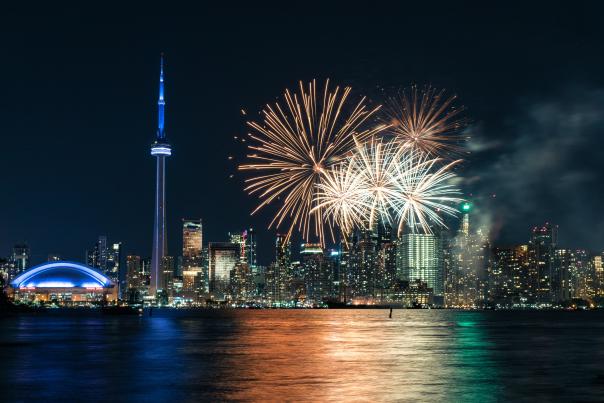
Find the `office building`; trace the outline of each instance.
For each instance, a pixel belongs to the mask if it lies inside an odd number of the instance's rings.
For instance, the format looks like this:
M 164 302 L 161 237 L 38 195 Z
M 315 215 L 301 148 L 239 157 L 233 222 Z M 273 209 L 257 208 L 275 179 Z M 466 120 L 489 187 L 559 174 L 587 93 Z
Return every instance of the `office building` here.
M 228 287 L 230 283 L 230 277 L 231 271 L 240 260 L 240 245 L 235 243 L 227 242 L 210 242 L 208 247 L 209 259 L 209 290 L 211 297 L 217 300 L 224 300 L 228 298 Z

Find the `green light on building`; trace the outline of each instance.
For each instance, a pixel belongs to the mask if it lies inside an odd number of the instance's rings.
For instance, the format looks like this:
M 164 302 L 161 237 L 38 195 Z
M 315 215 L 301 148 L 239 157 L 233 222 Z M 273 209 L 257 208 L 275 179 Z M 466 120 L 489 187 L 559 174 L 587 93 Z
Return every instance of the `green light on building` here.
M 464 202 L 461 206 L 461 211 L 464 212 L 470 212 L 472 208 L 472 204 L 469 202 Z

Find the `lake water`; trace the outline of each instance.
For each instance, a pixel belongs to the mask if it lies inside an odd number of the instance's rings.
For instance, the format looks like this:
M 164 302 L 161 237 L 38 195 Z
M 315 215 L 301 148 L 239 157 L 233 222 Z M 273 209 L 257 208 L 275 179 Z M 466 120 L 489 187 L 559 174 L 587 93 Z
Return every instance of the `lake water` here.
M 387 310 L 232 310 L 204 312 L 155 310 L 152 317 L 105 316 L 96 312 L 60 313 L 0 318 L 0 401 L 167 401 L 248 400 L 331 401 L 354 400 L 389 401 L 471 401 L 482 402 L 511 400 L 542 401 L 604 401 L 604 310 L 591 312 L 406 310 L 395 310 L 390 320 Z

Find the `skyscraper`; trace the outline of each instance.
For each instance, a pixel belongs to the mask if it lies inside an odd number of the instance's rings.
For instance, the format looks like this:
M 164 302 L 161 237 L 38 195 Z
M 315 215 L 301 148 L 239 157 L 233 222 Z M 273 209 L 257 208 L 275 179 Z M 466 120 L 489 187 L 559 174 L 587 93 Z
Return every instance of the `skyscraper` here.
M 183 241 L 182 262 L 183 290 L 188 298 L 192 298 L 199 292 L 206 291 L 205 276 L 203 272 L 202 249 L 203 242 L 202 227 L 202 223 L 201 219 L 183 219 Z
M 320 244 L 302 244 L 300 254 L 307 301 L 314 304 L 318 304 L 322 302 L 323 297 L 328 297 L 330 292 L 331 284 L 330 285 L 331 278 L 330 273 L 327 267 L 323 251 Z
M 519 283 L 515 279 L 519 278 L 520 270 L 520 261 L 515 248 L 506 248 L 498 247 L 493 249 L 492 256 L 489 263 L 487 277 L 487 295 L 489 302 L 498 306 L 509 307 L 515 302 L 519 302 L 519 292 L 520 288 L 515 286 Z
M 231 243 L 239 245 L 240 251 L 239 255 L 241 263 L 247 263 L 247 258 L 245 253 L 246 249 L 246 240 L 245 231 L 237 231 L 228 233 L 229 239 Z
M 105 235 L 100 235 L 92 248 L 86 251 L 86 263 L 90 266 L 98 269 L 106 274 L 107 268 L 107 259 L 108 255 L 107 238 Z
M 487 263 L 489 259 L 489 243 L 487 230 L 470 223 L 470 217 L 473 207 L 471 203 L 466 202 L 461 205 L 462 221 L 461 226 L 457 234 L 450 242 L 446 242 L 448 250 L 446 252 L 447 257 L 445 279 L 445 304 L 449 307 L 472 307 L 483 303 L 485 298 L 485 288 L 487 269 Z
M 29 258 L 30 250 L 27 244 L 23 243 L 14 245 L 11 259 L 13 263 L 13 267 L 9 275 L 9 279 L 11 279 L 23 272 L 28 268 L 29 262 Z
M 202 219 L 183 219 L 183 258 L 188 258 L 201 256 L 202 244 L 203 246 Z M 184 261 L 183 264 L 187 264 Z
M 266 276 L 266 290 L 267 296 L 271 303 L 279 305 L 285 303 L 291 299 L 290 287 L 292 279 L 291 266 L 291 244 L 285 235 L 278 234 L 276 239 L 275 248 L 275 262 L 270 265 L 267 269 Z
M 537 226 L 532 229 L 531 239 L 529 243 L 528 253 L 529 261 L 529 274 L 532 280 L 532 287 L 535 293 L 537 303 L 548 303 L 552 301 L 553 297 L 552 280 L 553 272 L 554 252 L 557 241 L 557 226 L 553 226 L 546 222 L 543 226 Z
M 140 256 L 130 255 L 126 257 L 127 275 L 127 285 L 128 289 L 140 290 L 142 286 L 141 264 L 141 260 Z
M 574 292 L 572 287 L 573 283 L 571 280 L 571 263 L 570 265 L 572 251 L 568 249 L 555 248 L 554 252 L 552 266 L 552 280 L 551 278 L 552 298 L 552 302 L 561 302 L 570 300 Z
M 245 260 L 251 268 L 255 267 L 257 264 L 256 242 L 256 238 L 255 231 L 251 228 L 243 232 L 243 236 L 245 241 Z
M 105 274 L 109 277 L 118 285 L 119 289 L 119 295 L 122 295 L 122 293 L 126 288 L 126 269 L 123 264 L 122 247 L 122 242 L 112 243 L 111 247 L 107 248 L 106 260 L 106 269 Z
M 585 250 L 576 250 L 571 252 L 569 272 L 571 273 L 573 293 L 572 298 L 591 299 L 595 294 L 595 277 L 594 262 L 589 253 Z
M 158 105 L 158 127 L 156 139 L 151 148 L 151 155 L 156 157 L 156 185 L 155 208 L 153 238 L 153 245 L 151 263 L 150 283 L 149 294 L 154 297 L 158 290 L 163 290 L 166 286 L 162 272 L 162 266 L 164 258 L 167 254 L 166 212 L 165 205 L 165 159 L 171 155 L 171 147 L 166 138 L 164 128 L 164 106 L 165 108 L 164 92 L 163 53 L 160 63 L 159 96 Z
M 231 271 L 240 260 L 240 245 L 228 242 L 211 242 L 208 247 L 209 255 L 209 269 L 210 285 L 209 289 L 216 300 L 222 300 L 226 298 L 227 289 L 230 281 Z
M 362 229 L 352 237 L 352 244 L 349 253 L 349 280 L 352 297 L 361 298 L 373 298 L 375 295 L 375 289 L 377 258 L 377 249 L 378 241 L 377 232 L 371 229 Z
M 399 263 L 397 273 L 398 278 L 405 281 L 412 282 L 418 280 L 427 283 L 428 287 L 433 289 L 434 295 L 443 297 L 444 289 L 443 261 L 442 250 L 442 243 L 440 237 L 434 234 L 425 234 L 411 233 L 402 235 L 398 245 L 398 259 Z

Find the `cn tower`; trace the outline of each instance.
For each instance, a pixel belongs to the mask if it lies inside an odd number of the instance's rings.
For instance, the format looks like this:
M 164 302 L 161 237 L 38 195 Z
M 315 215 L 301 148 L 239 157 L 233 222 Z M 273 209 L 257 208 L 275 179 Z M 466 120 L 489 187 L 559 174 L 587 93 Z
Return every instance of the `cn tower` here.
M 171 147 L 166 138 L 164 128 L 164 110 L 165 106 L 164 95 L 164 58 L 162 53 L 160 61 L 159 94 L 158 105 L 158 126 L 156 139 L 151 148 L 151 155 L 156 158 L 156 185 L 155 208 L 153 238 L 153 246 L 151 264 L 149 295 L 156 296 L 157 292 L 166 289 L 162 266 L 164 258 L 167 254 L 167 239 L 166 222 L 165 199 L 165 161 L 167 157 L 171 155 Z

